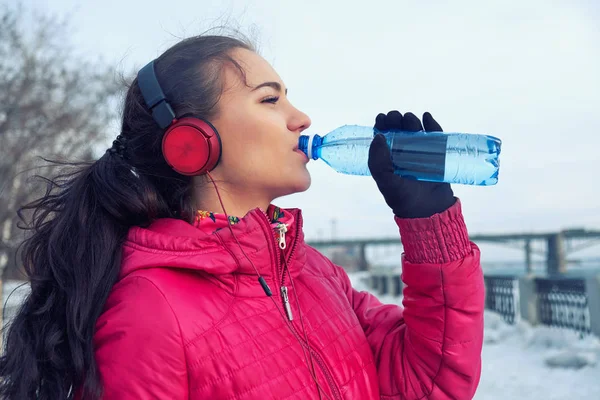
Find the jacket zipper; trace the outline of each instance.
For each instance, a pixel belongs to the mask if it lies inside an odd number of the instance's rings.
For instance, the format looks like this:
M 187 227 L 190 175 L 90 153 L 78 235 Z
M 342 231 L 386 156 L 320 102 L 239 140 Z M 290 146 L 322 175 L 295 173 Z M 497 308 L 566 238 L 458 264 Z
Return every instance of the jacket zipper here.
M 288 289 L 285 285 L 285 272 L 286 266 L 281 264 L 281 258 L 285 257 L 285 250 L 287 246 L 286 241 L 285 235 L 288 229 L 286 224 L 280 223 L 275 227 L 279 232 L 279 236 L 277 241 L 278 245 L 281 250 L 280 258 L 278 256 L 278 274 L 281 266 L 281 284 L 280 288 L 283 304 L 288 320 L 291 321 L 293 320 L 293 316 L 289 300 L 288 293 Z
M 334 398 L 341 400 L 341 396 L 335 383 L 321 356 L 314 351 L 310 346 L 308 349 L 315 359 L 319 365 L 328 383 Z
M 322 358 L 319 354 L 308 345 L 298 333 L 290 322 L 291 329 L 298 342 L 306 349 L 307 349 L 317 362 L 322 372 L 326 379 L 334 399 L 338 400 L 342 400 L 342 398 L 337 387 L 334 382 L 333 379 Z
M 320 368 L 328 383 L 334 398 L 341 400 L 341 396 L 331 374 L 322 358 L 298 333 L 292 322 L 293 318 L 290 302 L 289 303 L 288 289 L 285 285 L 285 270 L 286 266 L 280 261 L 285 257 L 285 250 L 287 246 L 285 239 L 285 235 L 288 230 L 286 224 L 279 223 L 276 228 L 279 232 L 279 236 L 277 241 L 280 252 L 275 249 L 276 254 L 280 253 L 280 257 L 277 257 L 277 270 L 281 277 L 281 287 L 280 289 L 284 308 L 289 321 L 290 328 L 298 341 L 315 358 Z M 286 260 L 290 261 L 295 251 L 298 240 L 296 239 L 292 242 L 292 247 Z M 297 233 L 301 222 L 301 217 L 296 218 L 296 231 Z M 266 215 L 268 221 L 268 216 Z
M 285 235 L 288 230 L 286 224 L 279 223 L 276 228 L 279 231 L 278 246 L 281 251 L 278 253 L 278 257 L 277 263 L 278 267 L 277 269 L 279 276 L 281 279 L 280 285 L 282 286 L 285 285 L 285 265 L 282 265 L 281 260 L 282 257 L 285 257 L 285 250 L 287 246 L 285 239 Z
M 288 289 L 285 285 L 281 287 L 281 292 L 284 305 L 284 308 L 289 321 L 293 321 L 293 316 L 288 296 Z

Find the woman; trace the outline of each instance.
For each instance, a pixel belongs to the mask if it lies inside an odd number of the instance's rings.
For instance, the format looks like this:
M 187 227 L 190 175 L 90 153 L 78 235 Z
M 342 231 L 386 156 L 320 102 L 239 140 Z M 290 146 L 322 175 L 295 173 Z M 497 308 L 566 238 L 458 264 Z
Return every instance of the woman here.
M 46 196 L 24 208 L 33 211 L 34 235 L 24 244 L 23 259 L 33 290 L 8 332 L 6 354 L 1 361 L 1 393 L 11 399 L 60 399 L 64 398 L 145 399 L 470 399 L 479 381 L 483 326 L 483 282 L 477 246 L 469 242 L 460 207 L 449 185 L 406 180 L 394 175 L 386 142 L 378 135 L 370 148 L 369 167 L 381 193 L 395 215 L 403 243 L 404 308 L 382 304 L 372 295 L 354 290 L 345 272 L 303 241 L 301 211 L 280 209 L 271 204 L 275 198 L 308 189 L 310 182 L 306 158 L 297 148 L 299 134 L 310 126 L 310 119 L 290 104 L 284 84 L 272 67 L 245 42 L 222 36 L 202 36 L 181 41 L 141 71 L 127 93 L 121 133 L 108 153 L 92 164 L 55 180 Z M 423 130 L 418 117 L 394 111 L 376 117 L 376 129 Z M 164 134 L 186 118 L 193 118 L 207 136 L 194 144 Z M 423 118 L 425 130 L 442 130 L 427 112 Z M 202 166 L 191 166 L 202 152 Z

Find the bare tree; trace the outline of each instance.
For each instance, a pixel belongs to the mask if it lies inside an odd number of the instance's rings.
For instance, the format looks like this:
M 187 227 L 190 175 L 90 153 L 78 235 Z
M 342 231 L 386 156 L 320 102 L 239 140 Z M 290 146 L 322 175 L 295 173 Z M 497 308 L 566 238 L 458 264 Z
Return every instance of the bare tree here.
M 44 188 L 39 182 L 35 185 L 28 184 L 28 178 L 35 173 L 44 175 L 49 170 L 39 158 L 44 157 L 55 159 L 88 160 L 93 159 L 93 150 L 102 141 L 107 142 L 108 130 L 115 117 L 116 104 L 122 85 L 118 84 L 114 70 L 98 62 L 91 62 L 78 55 L 69 43 L 70 28 L 56 18 L 28 14 L 20 7 L 0 6 L 0 270 L 4 270 L 3 279 L 20 278 L 18 261 L 15 256 L 17 247 L 23 239 L 16 225 L 17 219 L 16 211 L 22 205 L 43 193 Z

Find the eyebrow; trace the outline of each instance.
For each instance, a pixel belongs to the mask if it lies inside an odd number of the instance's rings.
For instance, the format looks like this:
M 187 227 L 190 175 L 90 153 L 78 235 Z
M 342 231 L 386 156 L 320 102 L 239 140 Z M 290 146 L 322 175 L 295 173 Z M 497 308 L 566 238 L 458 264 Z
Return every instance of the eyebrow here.
M 282 90 L 282 85 L 277 82 L 264 82 L 253 88 L 252 91 L 255 91 L 261 88 L 266 87 L 270 87 L 279 92 L 283 91 Z M 287 96 L 288 91 L 287 87 L 285 91 L 285 92 Z

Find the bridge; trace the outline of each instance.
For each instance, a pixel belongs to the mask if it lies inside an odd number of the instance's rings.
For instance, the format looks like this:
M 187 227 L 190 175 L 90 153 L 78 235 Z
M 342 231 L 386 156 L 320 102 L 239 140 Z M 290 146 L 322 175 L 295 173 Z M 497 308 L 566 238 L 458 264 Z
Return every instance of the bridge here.
M 548 275 L 564 274 L 567 270 L 567 256 L 572 253 L 595 245 L 600 244 L 600 230 L 572 229 L 557 232 L 541 233 L 485 234 L 471 235 L 470 239 L 476 243 L 493 243 L 523 250 L 524 254 L 524 262 L 528 273 L 532 271 L 532 255 L 542 253 L 546 259 L 546 267 Z M 366 256 L 366 248 L 370 246 L 401 245 L 397 236 L 392 238 L 350 239 L 309 241 L 310 245 L 316 248 L 347 247 L 359 248 L 359 270 L 368 270 L 368 264 Z M 533 243 L 541 243 L 546 245 L 542 251 L 533 248 Z

